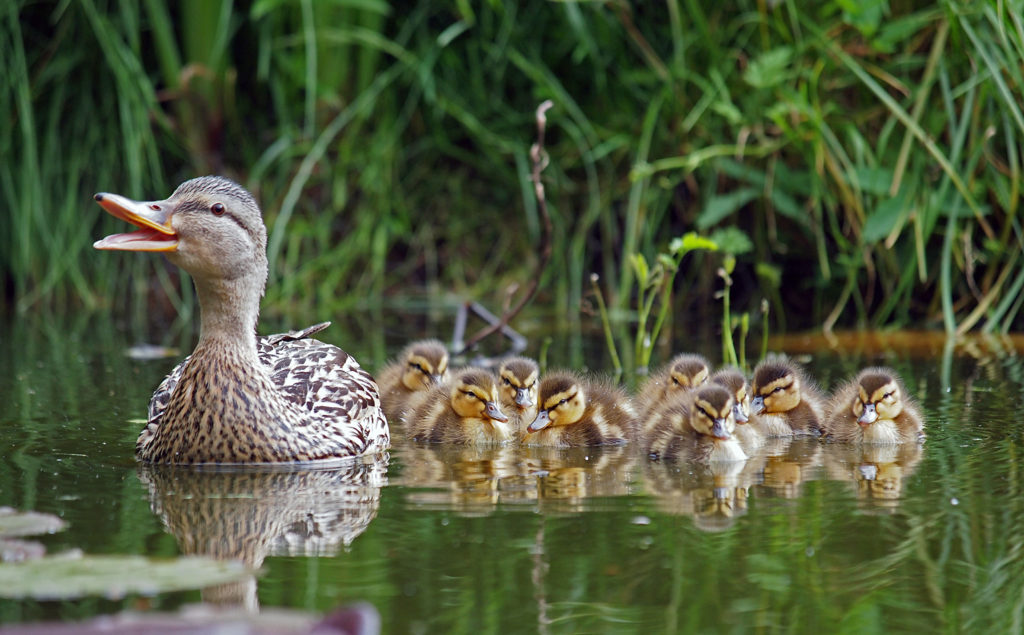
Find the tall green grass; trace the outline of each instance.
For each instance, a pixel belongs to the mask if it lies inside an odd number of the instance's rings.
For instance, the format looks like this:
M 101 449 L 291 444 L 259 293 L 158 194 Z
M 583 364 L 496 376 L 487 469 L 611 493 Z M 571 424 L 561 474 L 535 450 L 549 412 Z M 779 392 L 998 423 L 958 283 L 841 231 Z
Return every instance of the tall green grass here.
M 110 309 L 139 321 L 191 312 L 191 292 L 174 269 L 146 255 L 94 253 L 90 241 L 123 227 L 90 203 L 89 194 L 103 189 L 141 198 L 163 197 L 182 179 L 211 171 L 233 176 L 252 189 L 265 206 L 272 271 L 264 310 L 279 317 L 328 315 L 370 302 L 385 306 L 412 295 L 448 292 L 499 306 L 509 287 L 530 273 L 540 225 L 526 170 L 535 104 L 550 98 L 547 189 L 555 224 L 555 254 L 536 303 L 575 320 L 598 272 L 613 320 L 635 327 L 644 289 L 632 263 L 655 260 L 677 235 L 733 228 L 753 243 L 730 275 L 730 325 L 749 313 L 756 333 L 763 298 L 772 304 L 773 327 L 810 328 L 903 326 L 1002 332 L 1022 327 L 1020 192 L 1024 31 L 1019 2 L 943 2 L 920 9 L 897 1 L 868 5 L 742 2 L 727 8 L 715 3 L 460 3 L 440 8 L 428 2 L 261 0 L 251 3 L 78 0 L 54 5 L 17 0 L 0 13 L 0 51 L 7 66 L 0 95 L 0 196 L 9 210 L 0 220 L 0 307 L 9 311 Z M 721 257 L 703 254 L 683 262 L 673 288 L 671 320 L 718 320 Z

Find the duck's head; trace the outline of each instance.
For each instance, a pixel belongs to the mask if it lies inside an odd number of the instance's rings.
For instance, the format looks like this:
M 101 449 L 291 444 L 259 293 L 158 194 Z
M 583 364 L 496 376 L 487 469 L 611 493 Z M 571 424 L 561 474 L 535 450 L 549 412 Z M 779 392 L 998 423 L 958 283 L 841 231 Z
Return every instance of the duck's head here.
M 485 370 L 477 369 L 469 369 L 459 374 L 453 379 L 451 389 L 449 394 L 452 407 L 461 418 L 483 419 L 505 423 L 509 420 L 500 409 L 498 405 L 498 391 L 493 375 Z
M 433 385 L 440 383 L 448 379 L 449 352 L 439 340 L 422 340 L 411 344 L 405 348 L 401 355 L 405 365 L 402 375 L 402 384 L 408 389 L 414 391 L 426 390 Z
M 708 380 L 710 372 L 708 360 L 700 355 L 683 353 L 672 359 L 670 363 L 670 378 L 672 388 L 693 389 L 705 384 Z
M 867 369 L 859 374 L 857 381 L 858 394 L 854 399 L 850 409 L 857 418 L 858 424 L 865 427 L 880 419 L 891 420 L 899 416 L 903 409 L 903 400 L 900 382 L 888 372 L 880 369 Z
M 733 368 L 727 368 L 719 371 L 712 375 L 710 382 L 721 386 L 732 392 L 735 404 L 733 410 L 735 420 L 737 424 L 744 424 L 749 422 L 750 406 L 750 395 L 749 384 L 744 374 Z
M 579 379 L 569 374 L 556 374 L 545 377 L 540 383 L 539 390 L 540 409 L 535 419 L 527 428 L 527 432 L 534 432 L 550 427 L 571 425 L 579 421 L 583 416 L 586 405 L 586 397 L 582 383 Z
M 764 413 L 771 414 L 782 413 L 791 410 L 801 403 L 801 384 L 800 373 L 790 362 L 782 361 L 766 361 L 758 365 L 754 372 L 752 391 L 751 412 L 756 415 Z
M 729 390 L 717 384 L 713 384 L 699 388 L 694 397 L 690 417 L 690 426 L 701 435 L 723 440 L 731 437 L 736 425 L 734 410 L 735 401 Z
M 204 176 L 183 182 L 168 199 L 154 201 L 135 201 L 117 194 L 99 193 L 93 197 L 107 212 L 138 227 L 138 231 L 108 236 L 94 243 L 95 249 L 163 252 L 174 263 L 184 269 L 195 278 L 232 280 L 243 276 L 262 273 L 262 283 L 266 277 L 266 251 L 267 235 L 260 208 L 251 194 L 235 182 L 219 176 Z
M 527 410 L 536 406 L 538 397 L 538 385 L 539 367 L 533 360 L 522 357 L 513 357 L 503 362 L 499 368 L 499 390 L 502 404 L 512 406 L 520 410 Z

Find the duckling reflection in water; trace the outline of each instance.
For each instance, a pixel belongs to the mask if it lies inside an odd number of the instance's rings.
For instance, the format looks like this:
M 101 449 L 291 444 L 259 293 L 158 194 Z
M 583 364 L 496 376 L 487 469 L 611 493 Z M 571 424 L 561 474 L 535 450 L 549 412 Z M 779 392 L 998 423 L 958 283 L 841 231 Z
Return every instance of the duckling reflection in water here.
M 737 519 L 747 513 L 749 489 L 755 475 L 743 461 L 716 462 L 698 465 L 691 464 L 684 470 L 677 463 L 648 461 L 644 471 L 646 481 L 656 499 L 659 509 L 668 514 L 688 516 L 692 518 L 697 529 L 710 532 L 720 531 L 731 527 Z
M 829 415 L 824 431 L 828 438 L 840 442 L 874 444 L 889 444 L 916 443 L 924 440 L 923 420 L 918 406 L 908 393 L 897 373 L 889 368 L 876 367 L 864 369 L 853 379 L 837 389 L 829 403 Z
M 693 390 L 707 383 L 710 372 L 710 364 L 706 358 L 698 354 L 680 353 L 650 376 L 641 386 L 636 399 L 638 414 L 645 436 L 654 427 L 654 416 L 672 396 Z
M 501 409 L 509 418 L 509 425 L 519 438 L 523 435 L 527 427 L 537 415 L 538 403 L 539 367 L 534 360 L 523 357 L 512 357 L 501 362 L 498 371 L 498 384 Z
M 508 419 L 498 406 L 499 396 L 494 376 L 486 370 L 471 368 L 457 373 L 449 383 L 442 384 L 416 397 L 406 418 L 412 440 L 439 443 L 492 445 L 505 443 L 514 439 L 514 432 L 508 424 Z
M 435 339 L 427 339 L 413 342 L 405 347 L 396 360 L 379 371 L 377 375 L 377 381 L 380 387 L 382 408 L 392 426 L 401 422 L 412 397 L 415 393 L 425 391 L 449 379 L 449 354 L 443 343 Z
M 745 461 L 748 457 L 732 433 L 736 426 L 734 408 L 735 404 L 732 394 L 720 385 L 715 384 L 702 387 L 692 394 L 681 394 L 669 401 L 656 417 L 655 424 L 648 437 L 646 450 L 650 458 L 672 461 L 678 460 L 702 462 Z
M 824 398 L 817 387 L 796 363 L 784 357 L 772 356 L 763 361 L 755 368 L 753 376 L 751 410 L 756 424 L 764 437 L 781 437 L 797 435 L 820 435 L 824 417 Z
M 564 447 L 626 444 L 634 439 L 637 424 L 633 407 L 627 394 L 619 388 L 608 383 L 582 377 L 570 372 L 556 372 L 543 377 L 539 389 L 539 408 L 537 416 L 528 427 L 520 443 L 529 446 L 549 446 Z
M 860 509 L 865 512 L 879 511 L 892 512 L 898 507 L 905 483 L 914 472 L 921 458 L 921 445 L 916 443 L 900 444 L 829 445 L 825 449 L 826 465 L 830 479 L 853 482 Z

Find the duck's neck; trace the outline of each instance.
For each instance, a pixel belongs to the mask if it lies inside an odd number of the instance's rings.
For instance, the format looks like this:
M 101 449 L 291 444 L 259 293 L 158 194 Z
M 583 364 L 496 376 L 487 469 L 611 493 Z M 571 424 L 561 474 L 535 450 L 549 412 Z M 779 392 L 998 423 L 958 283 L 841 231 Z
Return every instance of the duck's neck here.
M 201 323 L 200 336 L 195 353 L 203 351 L 227 351 L 251 360 L 257 360 L 256 325 L 258 320 L 260 299 L 262 294 L 265 277 L 257 274 L 230 279 L 208 279 L 196 278 L 195 283 L 200 307 Z

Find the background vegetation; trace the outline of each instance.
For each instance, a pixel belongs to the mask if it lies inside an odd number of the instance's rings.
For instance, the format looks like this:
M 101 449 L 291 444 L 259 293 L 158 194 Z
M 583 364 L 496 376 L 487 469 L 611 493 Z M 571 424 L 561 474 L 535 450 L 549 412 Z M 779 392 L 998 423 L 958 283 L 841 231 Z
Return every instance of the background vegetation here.
M 553 100 L 548 127 L 547 195 L 555 226 L 554 255 L 535 303 L 575 319 L 590 293 L 589 274 L 596 271 L 613 315 L 628 317 L 638 298 L 635 254 L 652 263 L 684 232 L 715 233 L 736 261 L 731 276 L 731 311 L 758 319 L 763 297 L 771 303 L 773 328 L 899 325 L 1004 331 L 1022 326 L 1021 228 L 1018 213 L 1024 111 L 1024 23 L 1020 1 L 911 3 L 903 1 L 577 2 L 385 2 L 381 0 L 211 0 L 69 0 L 58 2 L 15 0 L 0 13 L 0 53 L 7 69 L 0 80 L 0 198 L 9 209 L 0 219 L 0 308 L 15 312 L 104 308 L 138 316 L 191 310 L 191 292 L 160 258 L 92 252 L 91 241 L 124 227 L 91 204 L 90 194 L 101 189 L 140 198 L 163 198 L 183 179 L 212 171 L 233 176 L 258 194 L 270 229 L 271 279 L 264 307 L 270 315 L 329 314 L 366 303 L 448 291 L 500 307 L 509 286 L 531 275 L 541 226 L 528 177 L 534 108 L 543 99 Z M 681 262 L 672 309 L 718 320 L 721 253 L 693 252 Z

